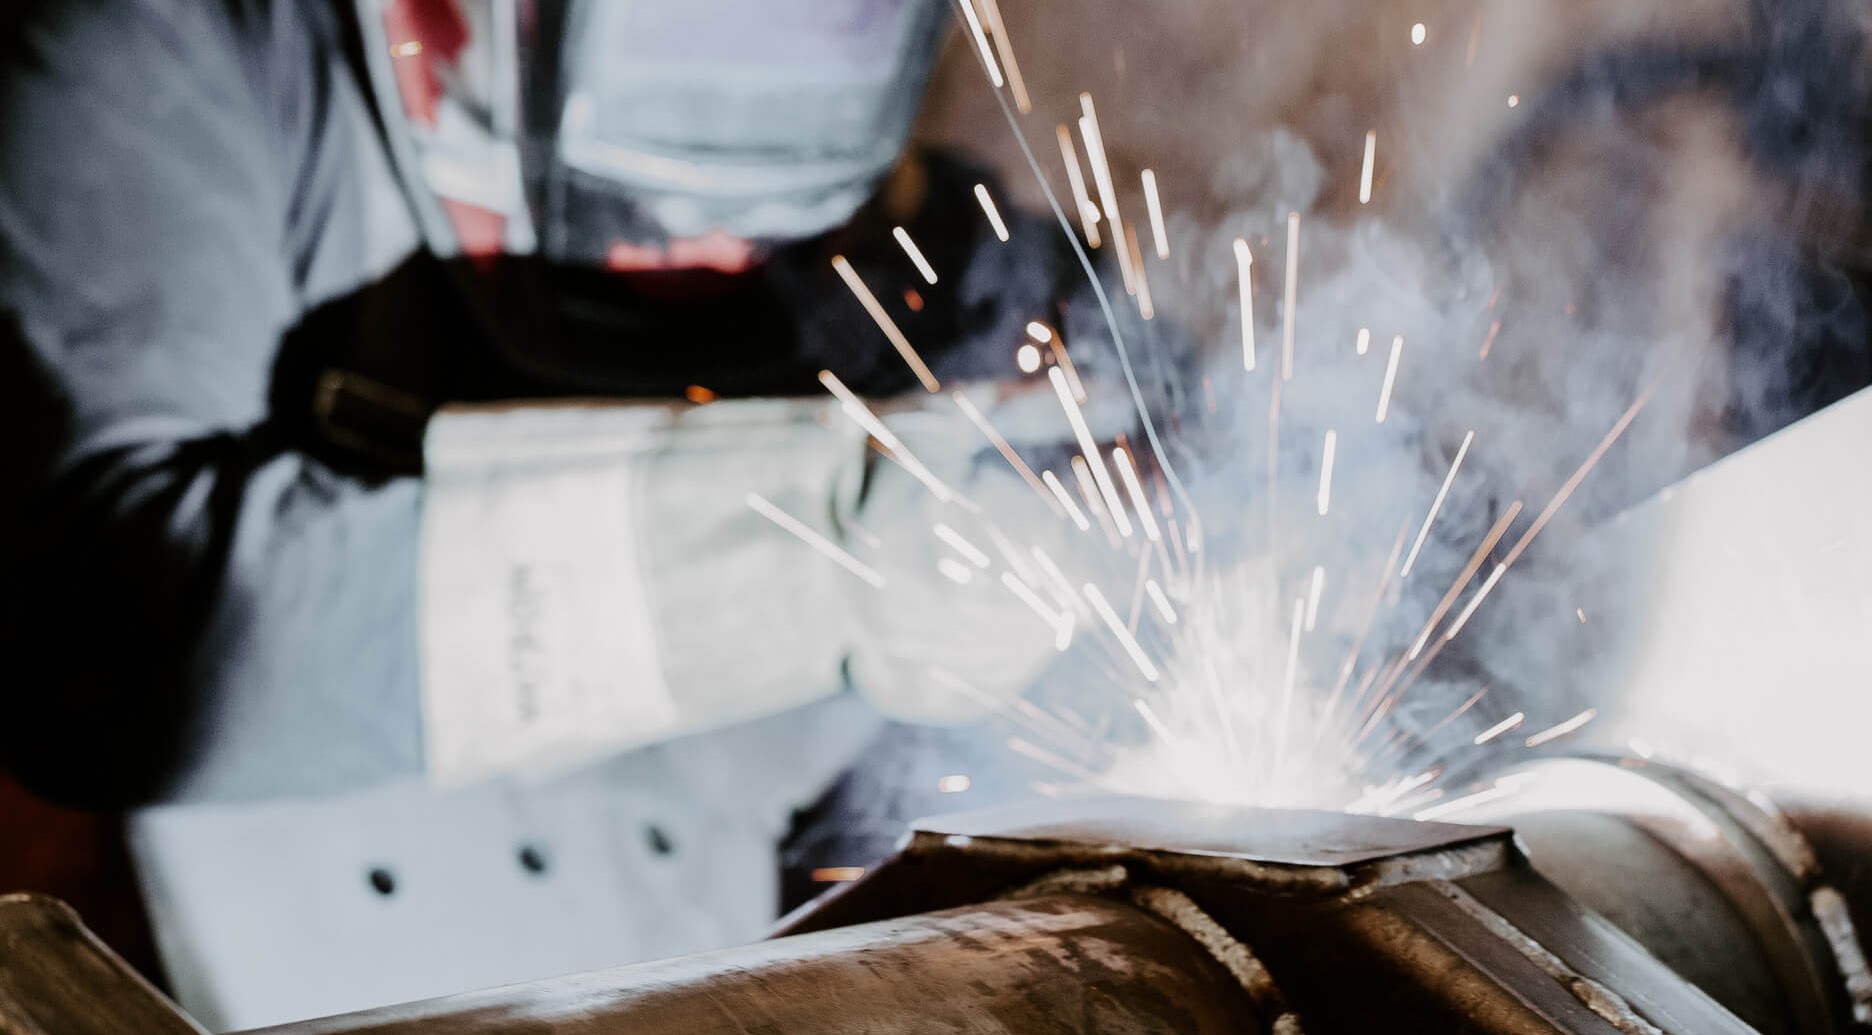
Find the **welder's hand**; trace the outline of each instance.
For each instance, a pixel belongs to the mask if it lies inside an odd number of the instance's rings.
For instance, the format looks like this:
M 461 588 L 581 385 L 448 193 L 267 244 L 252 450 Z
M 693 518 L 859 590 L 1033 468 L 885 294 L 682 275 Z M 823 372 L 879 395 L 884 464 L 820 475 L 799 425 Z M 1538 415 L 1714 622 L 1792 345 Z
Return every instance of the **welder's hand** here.
M 1022 478 L 948 398 L 919 398 L 884 411 L 885 421 L 929 472 L 959 497 L 945 504 L 924 483 L 893 462 L 873 454 L 863 492 L 849 520 L 883 544 L 872 556 L 888 585 L 857 604 L 857 631 L 847 671 L 854 686 L 882 712 L 901 721 L 954 725 L 979 720 L 1024 692 L 1056 654 L 1061 622 L 1070 622 L 1071 603 L 1059 599 L 1032 554 L 1036 547 L 1061 564 L 1091 543 Z M 1015 450 L 1043 468 L 1051 457 L 1063 458 L 1073 435 L 1057 397 L 1046 381 L 971 385 L 965 391 L 975 408 Z M 1127 400 L 1101 386 L 1088 386 L 1087 423 L 1101 442 L 1135 424 Z M 1018 581 L 1052 613 L 1052 622 L 1024 600 L 1008 580 Z M 1072 485 L 1069 470 L 1056 472 Z
M 836 691 L 853 621 L 850 575 L 749 509 L 745 499 L 754 492 L 828 536 L 839 537 L 832 517 L 841 482 L 860 478 L 865 439 L 828 398 L 730 401 L 701 407 L 632 403 L 531 405 L 451 409 L 435 417 L 428 434 L 421 577 L 422 682 L 428 768 L 441 781 L 462 781 L 501 771 L 563 765 L 793 708 Z
M 1077 531 L 1052 513 L 947 396 L 921 396 L 876 407 L 913 456 L 968 503 L 941 503 L 924 484 L 867 447 L 867 437 L 828 398 L 746 400 L 691 407 L 656 404 L 572 404 L 455 409 L 437 416 L 429 432 L 421 581 L 425 730 L 431 775 L 448 782 L 519 768 L 560 765 L 796 707 L 838 690 L 841 671 L 887 715 L 924 722 L 966 722 L 1022 690 L 1051 654 L 1053 632 L 999 577 L 1009 560 L 987 527 L 997 525 L 1016 555 Z M 1049 385 L 1029 382 L 971 388 L 977 406 L 1017 448 L 1066 443 L 1073 437 Z M 752 493 L 883 575 L 881 590 L 819 553 L 748 506 Z M 1086 407 L 1097 434 L 1108 435 L 1126 411 L 1100 396 Z M 964 553 L 933 532 L 940 521 L 982 553 Z

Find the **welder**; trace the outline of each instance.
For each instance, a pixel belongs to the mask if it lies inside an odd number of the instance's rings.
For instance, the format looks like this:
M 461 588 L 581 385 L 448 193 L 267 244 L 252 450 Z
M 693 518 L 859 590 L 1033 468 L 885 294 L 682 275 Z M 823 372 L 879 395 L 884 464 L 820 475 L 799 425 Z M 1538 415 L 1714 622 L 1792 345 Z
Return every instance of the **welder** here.
M 44 795 L 101 806 L 142 805 L 132 837 L 177 990 L 211 1024 L 257 1023 L 746 940 L 773 914 L 774 840 L 885 716 L 959 722 L 1020 689 L 1052 653 L 1049 638 L 985 634 L 1033 617 L 1009 594 L 940 577 L 929 541 L 931 493 L 878 454 L 819 386 L 822 369 L 880 406 L 905 447 L 940 480 L 974 497 L 1029 494 L 955 410 L 948 390 L 961 384 L 1017 446 L 1070 434 L 1013 380 L 1013 351 L 1030 320 L 1095 353 L 1098 311 L 1071 302 L 1078 275 L 1057 229 L 1022 216 L 966 163 L 905 146 L 948 15 L 944 0 L 422 0 L 14 3 L 0 79 L 0 388 L 10 429 L 0 761 Z M 889 598 L 748 509 L 755 495 L 854 552 L 875 537 Z M 850 275 L 914 345 L 914 360 L 889 342 L 844 278 Z M 899 227 L 939 277 L 921 276 L 891 232 Z

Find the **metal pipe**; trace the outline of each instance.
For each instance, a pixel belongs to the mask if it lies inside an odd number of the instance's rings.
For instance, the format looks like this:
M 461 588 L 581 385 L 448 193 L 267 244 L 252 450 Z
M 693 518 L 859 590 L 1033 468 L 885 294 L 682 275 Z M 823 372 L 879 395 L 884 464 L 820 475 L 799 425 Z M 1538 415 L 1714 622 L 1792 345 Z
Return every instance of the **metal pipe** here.
M 520 1031 L 558 1035 L 811 1032 L 876 1035 L 936 1031 L 1038 1035 L 1092 1031 L 1209 1035 L 1261 1032 L 1241 984 L 1187 934 L 1153 914 L 1124 903 L 1080 894 L 997 902 L 791 937 L 708 953 L 270 1028 L 266 1035 L 490 1035 Z

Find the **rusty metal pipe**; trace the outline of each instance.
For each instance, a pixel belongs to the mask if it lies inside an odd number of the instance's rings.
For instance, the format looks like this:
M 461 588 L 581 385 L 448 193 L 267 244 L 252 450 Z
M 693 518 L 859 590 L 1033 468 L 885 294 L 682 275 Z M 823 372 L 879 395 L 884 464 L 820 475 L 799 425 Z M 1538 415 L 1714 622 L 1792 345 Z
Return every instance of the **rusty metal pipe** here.
M 1226 970 L 1180 929 L 1150 913 L 1122 902 L 1079 895 L 1057 895 L 1011 902 L 998 902 L 774 940 L 737 948 L 270 1028 L 267 1035 L 489 1035 L 522 1031 L 559 1035 L 811 1032 L 876 1035 L 932 1031 L 1028 1033 L 1106 1032 L 1253 1035 L 1261 1031 L 1245 992 Z

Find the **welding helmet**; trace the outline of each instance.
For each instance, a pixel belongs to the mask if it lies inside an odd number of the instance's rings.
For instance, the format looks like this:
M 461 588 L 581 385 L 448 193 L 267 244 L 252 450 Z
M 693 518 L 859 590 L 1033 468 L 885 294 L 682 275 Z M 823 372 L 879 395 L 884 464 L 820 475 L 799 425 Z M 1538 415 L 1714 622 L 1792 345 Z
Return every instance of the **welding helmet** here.
M 946 25 L 948 0 L 357 0 L 368 77 L 395 161 L 432 252 L 482 277 L 472 290 L 492 311 L 507 340 L 526 339 L 523 359 L 550 367 L 578 366 L 592 389 L 629 389 L 629 377 L 607 377 L 604 339 L 642 339 L 670 293 L 633 297 L 636 286 L 602 278 L 603 272 L 712 271 L 727 277 L 746 273 L 789 245 L 838 228 L 871 199 L 903 152 Z

